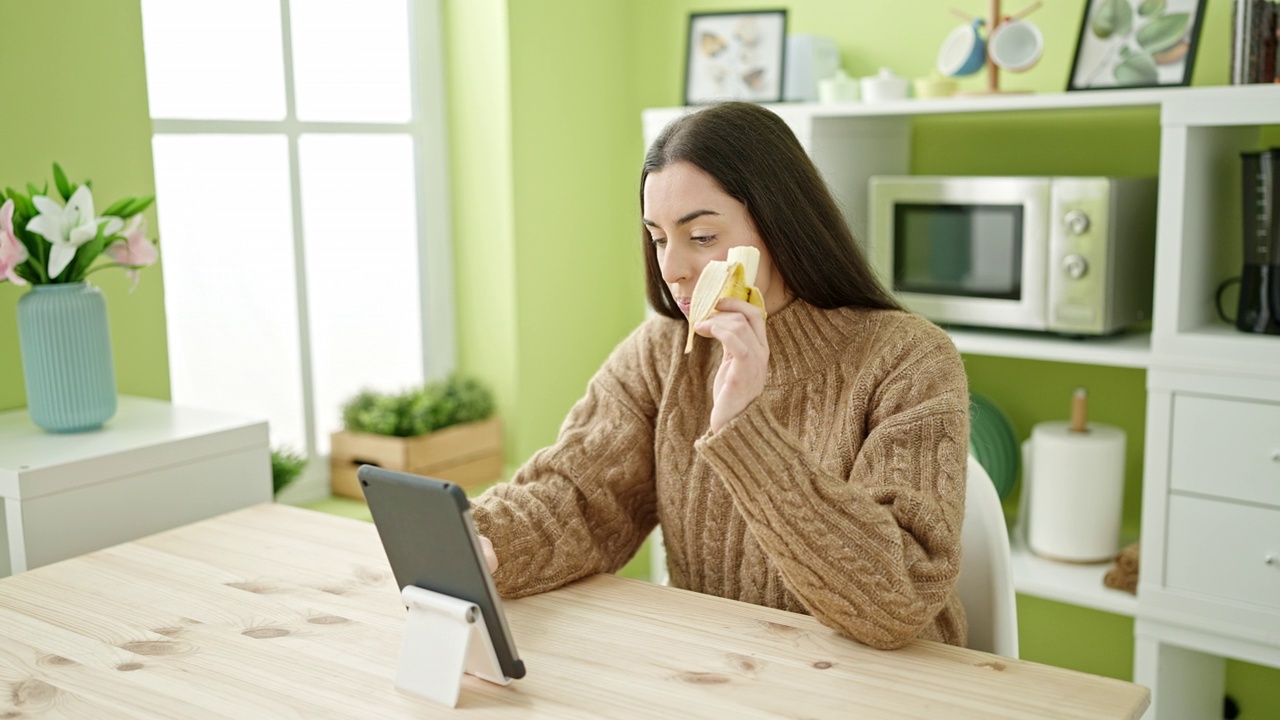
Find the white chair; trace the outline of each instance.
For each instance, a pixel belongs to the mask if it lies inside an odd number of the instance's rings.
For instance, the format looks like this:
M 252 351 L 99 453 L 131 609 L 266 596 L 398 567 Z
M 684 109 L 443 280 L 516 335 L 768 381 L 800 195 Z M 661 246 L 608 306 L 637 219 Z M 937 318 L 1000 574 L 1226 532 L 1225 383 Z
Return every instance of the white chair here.
M 987 472 L 974 457 L 970 455 L 968 463 L 965 515 L 961 539 L 963 553 L 957 589 L 968 618 L 969 630 L 968 647 L 1016 659 L 1018 655 L 1018 637 L 1015 593 L 1012 572 L 1010 543 L 999 495 Z

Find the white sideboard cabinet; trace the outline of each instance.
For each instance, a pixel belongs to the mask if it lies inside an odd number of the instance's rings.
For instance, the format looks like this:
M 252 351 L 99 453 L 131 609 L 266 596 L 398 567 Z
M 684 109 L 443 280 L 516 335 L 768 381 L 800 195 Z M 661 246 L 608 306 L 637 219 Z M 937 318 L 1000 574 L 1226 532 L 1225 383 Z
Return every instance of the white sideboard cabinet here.
M 1014 542 L 1014 573 L 1017 592 L 1135 618 L 1134 680 L 1153 689 L 1153 703 L 1146 716 L 1160 720 L 1221 717 L 1226 657 L 1280 668 L 1280 337 L 1242 333 L 1218 319 L 1213 300 L 1220 282 L 1241 272 L 1241 152 L 1261 150 L 1261 128 L 1280 124 L 1280 86 L 1249 86 L 1155 89 L 902 101 L 877 104 L 782 104 L 769 106 L 790 125 L 842 205 L 856 236 L 865 238 L 869 176 L 910 173 L 912 118 L 932 115 L 1082 111 L 1144 106 L 1158 110 L 1160 143 L 1156 264 L 1151 331 L 1083 341 L 1044 335 L 952 329 L 950 333 L 963 353 L 1146 369 L 1147 377 L 1140 577 L 1137 598 L 1101 585 L 1106 566 L 1073 566 L 1041 560 Z M 642 112 L 646 145 L 686 108 L 657 108 Z
M 0 517 L 0 576 L 10 575 L 250 505 L 271 501 L 272 487 L 267 423 L 143 398 L 121 396 L 117 414 L 99 431 L 53 435 L 33 425 L 25 409 L 0 413 L 0 491 L 5 510 Z

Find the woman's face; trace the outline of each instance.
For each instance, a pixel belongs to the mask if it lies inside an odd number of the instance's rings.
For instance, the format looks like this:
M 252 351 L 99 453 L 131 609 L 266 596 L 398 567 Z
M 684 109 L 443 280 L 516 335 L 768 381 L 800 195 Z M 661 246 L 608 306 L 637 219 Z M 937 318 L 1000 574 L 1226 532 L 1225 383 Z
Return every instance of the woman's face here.
M 746 245 L 758 248 L 760 256 L 755 285 L 763 294 L 767 311 L 773 313 L 789 301 L 789 295 L 745 205 L 725 193 L 710 175 L 688 162 L 678 162 L 647 175 L 643 190 L 643 221 L 649 232 L 663 280 L 683 313 L 688 317 L 692 292 L 703 269 L 711 260 L 725 260 L 729 248 Z

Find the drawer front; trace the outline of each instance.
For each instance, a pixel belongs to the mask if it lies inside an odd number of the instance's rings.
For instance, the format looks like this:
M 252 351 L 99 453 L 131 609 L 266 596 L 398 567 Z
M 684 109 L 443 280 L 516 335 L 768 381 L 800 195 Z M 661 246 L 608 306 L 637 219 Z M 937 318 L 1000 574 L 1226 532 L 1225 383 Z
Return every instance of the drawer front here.
M 263 446 L 93 485 L 21 502 L 23 544 L 22 561 L 25 566 L 11 568 L 15 572 L 30 569 L 248 506 L 272 501 L 269 449 Z
M 1170 482 L 1173 489 L 1206 494 L 1280 507 L 1280 404 L 1225 399 L 1191 395 L 1177 395 L 1174 400 Z
M 1169 505 L 1166 585 L 1172 589 L 1179 589 L 1280 610 L 1280 511 L 1217 501 L 1172 495 Z

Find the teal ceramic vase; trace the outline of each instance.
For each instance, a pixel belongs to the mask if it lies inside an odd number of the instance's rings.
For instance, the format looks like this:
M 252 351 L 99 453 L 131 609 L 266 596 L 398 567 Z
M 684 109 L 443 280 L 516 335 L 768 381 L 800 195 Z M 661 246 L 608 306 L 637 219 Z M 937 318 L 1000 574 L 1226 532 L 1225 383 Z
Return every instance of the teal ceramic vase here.
M 99 428 L 116 413 L 117 399 L 106 303 L 101 290 L 84 282 L 75 283 L 36 285 L 18 301 L 18 327 L 29 414 L 36 425 L 51 432 L 63 433 L 89 431 Z

